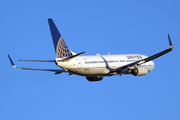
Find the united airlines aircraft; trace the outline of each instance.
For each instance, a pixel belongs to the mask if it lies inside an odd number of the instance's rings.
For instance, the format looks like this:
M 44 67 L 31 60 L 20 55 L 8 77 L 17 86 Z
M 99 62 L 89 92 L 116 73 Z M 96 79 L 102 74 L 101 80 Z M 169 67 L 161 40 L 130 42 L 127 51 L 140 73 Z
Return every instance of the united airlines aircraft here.
M 19 60 L 22 61 L 45 62 L 53 62 L 58 66 L 62 68 L 63 69 L 40 69 L 32 68 L 16 67 L 14 63 L 9 55 L 8 56 L 11 63 L 14 68 L 18 68 L 28 70 L 50 71 L 56 73 L 54 74 L 59 74 L 65 72 L 69 73 L 69 75 L 75 74 L 76 75 L 84 76 L 86 77 L 88 81 L 99 81 L 103 79 L 103 77 L 108 76 L 120 75 L 120 76 L 124 74 L 131 74 L 135 76 L 140 76 L 145 75 L 153 70 L 155 66 L 154 62 L 151 60 L 153 60 L 171 51 L 172 51 L 173 47 L 169 34 L 168 35 L 169 44 L 169 48 L 163 51 L 149 57 L 145 55 L 139 54 L 116 54 L 110 55 L 112 54 L 104 55 L 97 54 L 91 55 L 81 55 L 85 53 L 86 52 L 82 52 L 77 54 L 71 51 L 67 46 L 52 19 L 48 19 L 48 21 L 53 41 L 56 55 L 56 58 L 53 60 Z

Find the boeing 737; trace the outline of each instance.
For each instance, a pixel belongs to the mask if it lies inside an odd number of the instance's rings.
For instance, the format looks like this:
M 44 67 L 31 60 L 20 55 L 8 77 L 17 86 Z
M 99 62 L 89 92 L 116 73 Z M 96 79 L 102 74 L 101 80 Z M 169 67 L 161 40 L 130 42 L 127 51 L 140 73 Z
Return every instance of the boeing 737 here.
M 15 68 L 18 68 L 28 70 L 50 71 L 56 73 L 54 74 L 59 74 L 65 72 L 69 73 L 69 75 L 75 74 L 76 75 L 85 76 L 88 81 L 99 81 L 103 79 L 103 77 L 108 76 L 120 75 L 129 74 L 136 76 L 140 76 L 145 75 L 153 70 L 155 66 L 154 62 L 151 60 L 153 60 L 171 51 L 172 51 L 173 47 L 169 34 L 168 35 L 169 44 L 169 48 L 160 52 L 149 57 L 145 55 L 139 54 L 114 54 L 102 55 L 98 54 L 90 55 L 81 55 L 85 53 L 86 52 L 82 52 L 77 54 L 71 51 L 67 46 L 52 19 L 48 19 L 48 21 L 54 45 L 56 56 L 57 57 L 53 60 L 19 60 L 22 61 L 45 62 L 53 62 L 58 66 L 62 68 L 63 69 L 40 69 L 32 68 L 16 67 L 14 63 L 9 55 L 8 56 L 12 66 Z

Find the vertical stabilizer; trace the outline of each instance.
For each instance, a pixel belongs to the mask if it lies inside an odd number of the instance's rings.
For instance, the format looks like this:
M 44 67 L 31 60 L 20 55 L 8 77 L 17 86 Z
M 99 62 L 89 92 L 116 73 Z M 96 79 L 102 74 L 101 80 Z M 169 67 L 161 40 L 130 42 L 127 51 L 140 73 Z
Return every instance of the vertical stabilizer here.
M 62 37 L 60 33 L 57 28 L 52 19 L 48 19 L 48 21 L 52 37 L 53 41 L 56 54 L 56 57 L 59 58 L 69 57 L 73 55 L 67 46 Z

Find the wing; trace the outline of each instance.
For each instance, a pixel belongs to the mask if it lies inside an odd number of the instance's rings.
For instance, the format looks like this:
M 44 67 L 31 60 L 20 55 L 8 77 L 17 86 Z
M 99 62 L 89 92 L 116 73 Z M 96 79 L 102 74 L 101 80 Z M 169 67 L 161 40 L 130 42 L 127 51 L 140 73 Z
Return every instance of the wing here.
M 141 60 L 128 64 L 118 68 L 111 70 L 110 73 L 116 72 L 120 74 L 122 74 L 131 67 L 135 67 L 139 65 L 143 64 L 147 62 L 155 59 L 171 51 L 172 51 L 173 47 L 171 39 L 168 33 L 169 44 L 169 48 L 163 51 L 151 56 Z
M 55 60 L 17 60 L 20 61 L 24 61 L 37 62 L 55 62 Z
M 23 69 L 26 70 L 33 70 L 44 71 L 48 71 L 55 72 L 55 74 L 59 74 L 63 72 L 68 72 L 68 71 L 56 69 L 43 69 L 31 68 L 17 67 L 14 63 L 9 55 L 8 56 L 11 63 L 12 67 L 17 68 Z

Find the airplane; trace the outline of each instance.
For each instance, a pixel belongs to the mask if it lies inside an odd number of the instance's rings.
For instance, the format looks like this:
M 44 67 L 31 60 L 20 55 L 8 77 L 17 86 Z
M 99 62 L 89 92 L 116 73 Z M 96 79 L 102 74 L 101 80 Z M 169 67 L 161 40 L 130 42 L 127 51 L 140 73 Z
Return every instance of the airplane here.
M 87 80 L 91 82 L 94 81 L 101 81 L 105 76 L 109 76 L 130 74 L 134 76 L 140 76 L 145 75 L 153 70 L 155 66 L 154 62 L 151 60 L 153 60 L 171 51 L 172 51 L 173 47 L 170 36 L 168 33 L 169 47 L 169 48 L 162 51 L 149 57 L 145 55 L 139 54 L 112 54 L 102 55 L 98 54 L 90 55 L 81 55 L 85 53 L 86 52 L 76 53 L 75 53 L 68 48 L 66 44 L 56 26 L 54 22 L 50 17 L 48 21 L 52 38 L 55 50 L 56 56 L 57 57 L 53 60 L 18 60 L 21 61 L 44 62 L 53 62 L 58 66 L 62 68 L 63 69 L 43 69 L 31 68 L 17 67 L 14 63 L 9 55 L 8 56 L 12 67 L 26 70 L 30 70 L 49 71 L 54 72 L 56 76 L 56 74 L 65 73 L 63 72 L 69 73 L 69 75 L 75 74 L 76 75 L 85 76 Z

